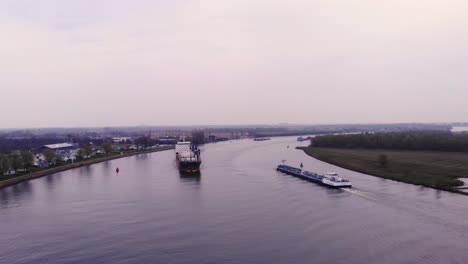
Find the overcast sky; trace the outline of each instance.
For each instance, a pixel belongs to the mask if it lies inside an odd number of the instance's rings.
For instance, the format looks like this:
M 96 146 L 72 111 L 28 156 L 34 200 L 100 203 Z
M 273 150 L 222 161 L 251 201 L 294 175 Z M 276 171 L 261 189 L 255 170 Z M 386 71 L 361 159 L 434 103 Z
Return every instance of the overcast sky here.
M 0 0 L 0 127 L 16 127 L 150 125 L 318 123 L 416 122 L 468 121 L 468 1 L 462 0 L 316 0 L 197 0 Z

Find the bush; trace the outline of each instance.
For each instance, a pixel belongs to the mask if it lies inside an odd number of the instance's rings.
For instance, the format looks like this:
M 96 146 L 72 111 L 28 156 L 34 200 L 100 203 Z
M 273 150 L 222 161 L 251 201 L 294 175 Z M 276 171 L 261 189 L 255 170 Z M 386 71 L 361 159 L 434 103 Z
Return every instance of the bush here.
M 383 168 L 387 167 L 388 159 L 386 155 L 382 154 L 381 153 L 378 157 L 378 162 L 380 167 L 385 167 Z

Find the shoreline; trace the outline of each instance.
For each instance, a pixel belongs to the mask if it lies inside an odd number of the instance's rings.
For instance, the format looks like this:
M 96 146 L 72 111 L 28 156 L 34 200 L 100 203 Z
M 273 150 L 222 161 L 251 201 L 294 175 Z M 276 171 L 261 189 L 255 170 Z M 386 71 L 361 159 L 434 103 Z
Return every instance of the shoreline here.
M 468 195 L 467 189 L 468 185 L 464 185 L 459 187 L 442 187 L 427 185 L 420 183 L 411 182 L 400 180 L 394 178 L 376 174 L 377 173 L 372 173 L 368 171 L 351 166 L 349 166 L 346 164 L 338 162 L 324 158 L 319 155 L 314 155 L 308 152 L 306 147 L 296 147 L 296 149 L 301 150 L 308 156 L 329 164 L 342 168 L 355 172 L 361 173 L 367 175 L 397 182 L 430 188 L 436 190 L 440 190 L 464 195 Z
M 84 166 L 87 166 L 103 162 L 117 159 L 124 158 L 137 155 L 163 151 L 174 149 L 173 145 L 172 146 L 164 147 L 143 151 L 139 151 L 127 153 L 120 155 L 98 158 L 90 160 L 86 160 L 69 164 L 32 173 L 24 175 L 1 181 L 0 182 L 0 189 L 1 189 L 17 184 L 21 182 L 27 181 L 42 177 L 61 172 Z

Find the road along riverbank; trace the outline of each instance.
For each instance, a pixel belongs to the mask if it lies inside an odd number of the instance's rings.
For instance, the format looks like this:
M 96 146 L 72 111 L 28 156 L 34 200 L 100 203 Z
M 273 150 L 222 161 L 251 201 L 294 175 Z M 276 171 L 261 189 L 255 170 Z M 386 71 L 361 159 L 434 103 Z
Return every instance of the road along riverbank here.
M 0 181 L 0 189 L 25 181 L 31 180 L 33 179 L 42 177 L 56 173 L 72 169 L 84 166 L 86 166 L 106 161 L 128 157 L 136 155 L 155 152 L 169 150 L 175 148 L 172 146 L 168 146 L 166 147 L 161 147 L 148 150 L 127 152 L 111 156 L 104 157 L 87 160 L 85 160 L 48 169 L 16 177 Z

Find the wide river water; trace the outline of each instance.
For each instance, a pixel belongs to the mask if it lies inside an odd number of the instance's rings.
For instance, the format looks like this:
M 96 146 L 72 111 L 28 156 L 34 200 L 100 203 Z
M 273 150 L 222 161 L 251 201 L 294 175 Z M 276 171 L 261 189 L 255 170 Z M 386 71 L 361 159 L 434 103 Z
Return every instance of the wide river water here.
M 450 193 L 382 179 L 342 169 L 311 158 L 294 147 L 306 144 L 289 137 L 260 142 L 244 140 L 205 145 L 202 150 L 203 165 L 201 177 L 182 177 L 176 168 L 174 150 L 130 157 L 80 168 L 37 179 L 0 190 L 0 263 L 214 263 L 442 263 L 468 263 L 468 196 Z M 274 167 L 284 159 L 290 165 L 298 166 L 303 163 L 305 169 L 323 173 L 334 170 L 352 181 L 355 187 L 348 190 L 331 189 L 277 172 Z M 120 167 L 120 173 L 116 175 L 115 168 Z

